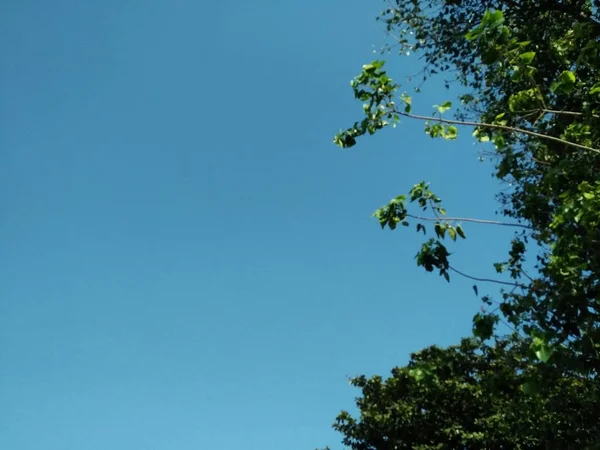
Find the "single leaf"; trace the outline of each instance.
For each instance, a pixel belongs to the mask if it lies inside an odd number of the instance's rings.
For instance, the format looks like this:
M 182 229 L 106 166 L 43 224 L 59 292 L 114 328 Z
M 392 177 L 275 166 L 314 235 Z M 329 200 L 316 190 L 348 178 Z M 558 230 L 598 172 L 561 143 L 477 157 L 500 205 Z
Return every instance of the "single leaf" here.
M 437 224 L 436 222 L 434 229 L 438 237 L 443 238 L 445 235 L 446 230 L 445 226 L 444 226 L 438 222 Z
M 456 241 L 456 232 L 454 228 L 450 227 L 448 229 L 448 233 L 452 240 Z
M 405 104 L 405 111 L 406 113 L 410 113 L 411 112 L 412 104 L 412 98 L 409 96 L 405 94 L 404 93 L 401 97 Z
M 440 114 L 441 114 L 448 110 L 452 107 L 452 103 L 449 101 L 447 101 L 441 105 L 434 105 L 434 106 Z
M 490 14 L 489 19 L 489 24 L 493 26 L 494 25 L 498 25 L 502 23 L 504 21 L 503 12 L 499 10 L 497 10 Z
M 523 63 L 527 64 L 530 64 L 534 58 L 535 56 L 535 52 L 531 51 L 530 52 L 526 52 L 520 55 L 519 54 L 519 58 Z
M 451 126 L 448 127 L 446 131 L 446 139 L 452 140 L 456 139 L 458 134 L 458 130 L 456 126 L 451 125 Z
M 554 352 L 554 350 L 549 346 L 545 344 L 542 344 L 538 350 L 535 353 L 538 359 L 544 363 L 548 361 Z
M 567 93 L 571 92 L 576 82 L 576 78 L 573 72 L 569 71 L 563 71 L 559 76 L 557 80 L 551 84 L 550 89 L 552 92 Z
M 521 385 L 521 388 L 522 392 L 528 395 L 534 395 L 538 393 L 540 389 L 539 383 L 538 383 L 534 381 L 527 381 Z
M 559 81 L 563 83 L 567 83 L 574 84 L 576 80 L 576 78 L 573 72 L 569 71 L 563 71 L 559 77 Z

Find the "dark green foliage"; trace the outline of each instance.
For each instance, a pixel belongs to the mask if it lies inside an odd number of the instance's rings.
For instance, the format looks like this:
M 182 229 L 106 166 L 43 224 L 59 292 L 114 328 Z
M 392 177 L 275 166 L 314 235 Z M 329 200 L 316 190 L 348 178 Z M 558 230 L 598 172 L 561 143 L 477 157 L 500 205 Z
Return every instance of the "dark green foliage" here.
M 408 366 L 393 369 L 391 377 L 385 380 L 377 376 L 369 378 L 362 376 L 353 379 L 352 384 L 361 389 L 362 395 L 355 401 L 360 415 L 356 418 L 345 411 L 339 415 L 333 427 L 344 436 L 343 444 L 354 450 L 407 449 L 413 450 L 454 449 L 583 449 L 596 442 L 600 434 L 600 424 L 590 412 L 599 407 L 597 389 L 575 373 L 564 372 L 547 365 L 528 363 L 528 344 L 519 338 L 513 337 L 488 346 L 475 339 L 465 339 L 459 345 L 445 349 L 430 347 L 412 355 Z

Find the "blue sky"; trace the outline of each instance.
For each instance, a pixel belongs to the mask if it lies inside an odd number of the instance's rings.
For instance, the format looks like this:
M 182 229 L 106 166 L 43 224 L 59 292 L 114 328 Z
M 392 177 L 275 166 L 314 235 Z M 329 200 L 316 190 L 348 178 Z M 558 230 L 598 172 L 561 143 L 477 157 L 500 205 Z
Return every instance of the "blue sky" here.
M 345 151 L 331 145 L 333 134 L 360 117 L 361 107 L 352 97 L 349 81 L 384 42 L 382 30 L 373 20 L 386 3 L 335 0 L 306 2 L 216 2 L 151 0 L 56 1 L 6 0 L 0 3 L 0 251 L 0 448 L 14 450 L 280 449 L 309 450 L 327 445 L 337 450 L 340 437 L 329 428 L 339 409 L 351 407 L 356 393 L 344 377 L 360 374 L 387 374 L 393 366 L 405 363 L 410 352 L 433 343 L 448 345 L 469 333 L 472 314 L 480 307 L 467 280 L 454 279 L 450 285 L 414 266 L 420 238 L 414 231 L 382 232 L 371 216 L 373 210 L 425 178 L 444 199 L 450 214 L 494 218 L 496 184 L 466 133 L 457 143 L 434 141 L 423 134 L 422 123 L 407 122 Z M 491 230 L 466 227 L 470 239 L 456 249 L 456 266 L 477 275 L 490 275 L 485 262 L 502 258 L 502 239 Z M 449 97 L 440 85 L 431 84 L 413 101 L 423 111 Z M 418 70 L 418 60 L 394 57 L 389 74 L 398 78 Z

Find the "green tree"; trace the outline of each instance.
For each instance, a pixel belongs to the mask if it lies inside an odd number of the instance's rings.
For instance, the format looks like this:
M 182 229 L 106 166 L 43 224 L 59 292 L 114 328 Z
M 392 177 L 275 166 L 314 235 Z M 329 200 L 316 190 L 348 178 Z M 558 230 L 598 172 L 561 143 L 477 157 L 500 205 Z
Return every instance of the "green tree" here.
M 390 450 L 523 449 L 583 449 L 595 443 L 600 435 L 600 421 L 585 412 L 598 408 L 598 388 L 588 383 L 577 373 L 561 371 L 547 364 L 531 364 L 527 361 L 529 345 L 517 336 L 500 340 L 494 345 L 487 345 L 476 339 L 464 339 L 459 345 L 443 349 L 434 346 L 413 354 L 407 366 L 393 369 L 389 378 L 360 376 L 351 380 L 352 385 L 361 389 L 361 396 L 356 399 L 358 418 L 344 411 L 337 418 L 334 428 L 342 434 L 344 445 L 354 450 Z
M 505 287 L 498 300 L 498 314 L 529 339 L 539 361 L 568 366 L 595 378 L 600 370 L 600 18 L 598 0 L 397 0 L 380 16 L 400 52 L 420 56 L 423 62 L 423 80 L 440 73 L 467 91 L 454 102 L 441 100 L 431 114 L 414 114 L 412 96 L 386 73 L 383 60 L 367 64 L 352 82 L 355 97 L 363 102 L 364 118 L 336 136 L 334 142 L 343 147 L 352 147 L 360 136 L 374 133 L 405 118 L 425 121 L 425 132 L 433 138 L 458 139 L 459 129 L 470 127 L 493 163 L 495 176 L 512 187 L 498 196 L 500 213 L 506 217 L 504 222 L 473 218 L 459 220 L 447 216 L 440 199 L 425 182 L 416 183 L 407 195 L 400 195 L 374 213 L 382 227 L 393 229 L 399 224 L 425 232 L 432 226 L 433 236 L 423 244 L 416 261 L 428 271 L 436 271 L 449 281 L 452 273 L 462 274 L 451 265 L 444 240 L 466 237 L 461 224 L 511 225 L 516 230 L 505 261 L 493 262 L 500 281 Z M 498 316 L 476 315 L 474 329 L 481 338 L 491 337 Z M 415 215 L 411 203 L 422 211 Z M 484 301 L 491 304 L 493 300 L 485 295 Z

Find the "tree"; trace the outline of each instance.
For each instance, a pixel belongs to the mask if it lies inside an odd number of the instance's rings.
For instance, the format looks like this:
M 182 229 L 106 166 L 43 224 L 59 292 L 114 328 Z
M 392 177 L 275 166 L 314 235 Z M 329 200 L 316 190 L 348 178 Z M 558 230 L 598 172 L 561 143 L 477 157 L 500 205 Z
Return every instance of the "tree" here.
M 344 435 L 344 444 L 355 450 L 414 448 L 418 449 L 583 448 L 600 443 L 598 404 L 600 361 L 600 28 L 600 0 L 397 0 L 380 16 L 400 52 L 419 56 L 424 63 L 421 80 L 444 74 L 446 86 L 458 82 L 466 92 L 455 103 L 442 99 L 431 114 L 414 114 L 412 96 L 386 73 L 383 60 L 366 64 L 351 84 L 355 97 L 363 102 L 364 118 L 336 136 L 334 142 L 345 148 L 355 146 L 358 138 L 407 119 L 425 121 L 425 131 L 433 138 L 457 139 L 461 128 L 470 127 L 493 164 L 496 178 L 513 187 L 498 195 L 500 220 L 448 217 L 441 201 L 426 182 L 417 182 L 406 195 L 399 195 L 374 213 L 383 229 L 415 225 L 418 233 L 433 229 L 433 236 L 424 242 L 417 256 L 417 263 L 429 272 L 436 271 L 448 281 L 453 274 L 474 278 L 453 267 L 444 240 L 465 239 L 465 225 L 511 226 L 516 230 L 505 261 L 493 262 L 498 280 L 476 280 L 475 294 L 486 281 L 504 285 L 498 302 L 486 294 L 481 298 L 489 306 L 497 303 L 497 312 L 474 316 L 474 337 L 446 350 L 431 347 L 413 355 L 408 366 L 394 369 L 390 379 L 358 377 L 351 382 L 363 391 L 358 401 L 359 419 L 343 412 L 333 426 Z M 507 339 L 496 336 L 495 325 L 502 317 L 514 328 L 515 334 Z M 445 115 L 454 108 L 454 117 Z
M 407 196 L 400 195 L 374 213 L 382 227 L 394 230 L 398 224 L 409 226 L 414 222 L 417 230 L 425 232 L 432 223 L 435 236 L 424 243 L 417 257 L 418 264 L 449 279 L 452 272 L 469 277 L 452 266 L 443 239 L 465 238 L 461 223 L 512 226 L 516 230 L 505 261 L 493 262 L 503 288 L 498 303 L 498 313 L 475 316 L 474 329 L 480 337 L 489 338 L 500 315 L 518 332 L 529 337 L 537 359 L 550 364 L 567 365 L 596 381 L 600 368 L 600 62 L 600 0 L 397 0 L 380 17 L 401 53 L 417 54 L 423 59 L 422 79 L 441 73 L 450 78 L 445 83 L 459 83 L 468 93 L 461 95 L 453 117 L 443 116 L 454 104 L 443 100 L 429 116 L 413 113 L 413 98 L 385 72 L 383 60 L 367 64 L 351 84 L 356 98 L 363 102 L 364 118 L 336 136 L 334 142 L 345 148 L 354 146 L 358 137 L 374 133 L 405 118 L 425 121 L 425 132 L 431 136 L 457 140 L 459 128 L 472 127 L 474 137 L 483 144 L 494 165 L 495 177 L 513 187 L 498 195 L 500 213 L 506 221 L 447 217 L 439 198 L 424 181 L 414 185 Z M 422 211 L 417 215 L 408 208 L 415 202 Z M 489 296 L 482 297 L 490 306 L 494 300 Z
M 583 449 L 595 443 L 600 435 L 600 422 L 585 412 L 598 407 L 598 387 L 587 383 L 578 373 L 561 371 L 546 364 L 529 364 L 527 357 L 529 350 L 527 343 L 516 335 L 499 341 L 494 345 L 487 345 L 476 339 L 465 339 L 458 345 L 443 349 L 433 346 L 412 355 L 408 366 L 393 369 L 389 378 L 359 376 L 351 380 L 352 385 L 361 389 L 362 394 L 356 401 L 360 417 L 355 418 L 345 411 L 339 415 L 333 427 L 343 434 L 343 444 L 354 450 L 377 450 L 508 449 Z M 552 381 L 540 383 L 541 378 Z

